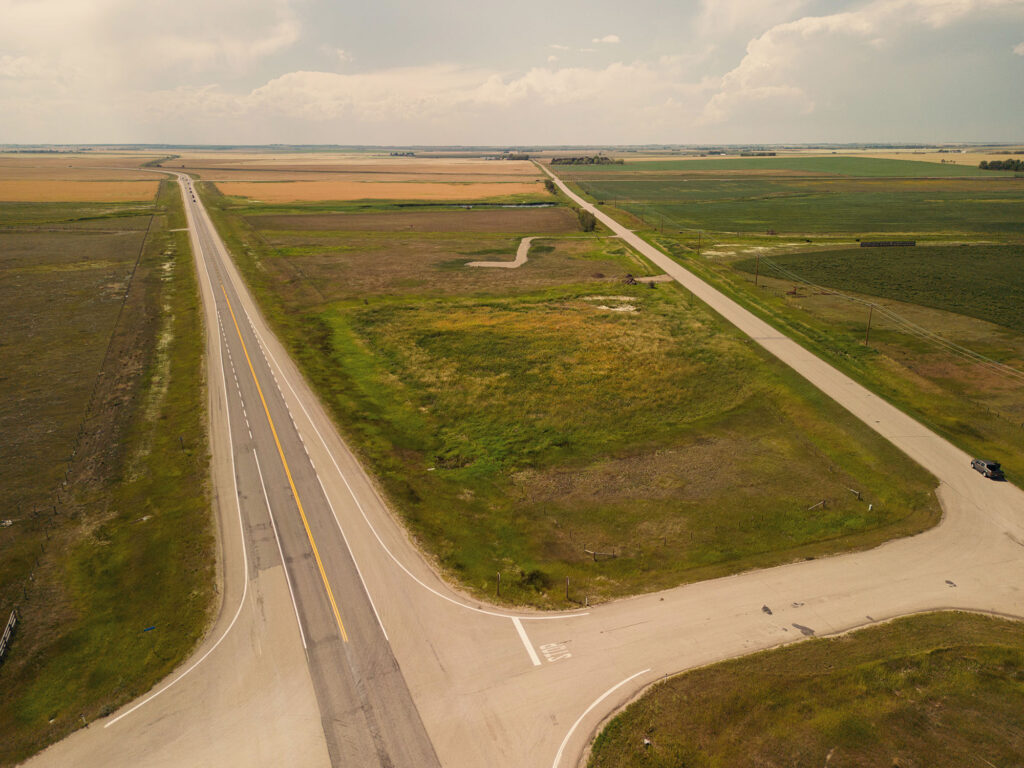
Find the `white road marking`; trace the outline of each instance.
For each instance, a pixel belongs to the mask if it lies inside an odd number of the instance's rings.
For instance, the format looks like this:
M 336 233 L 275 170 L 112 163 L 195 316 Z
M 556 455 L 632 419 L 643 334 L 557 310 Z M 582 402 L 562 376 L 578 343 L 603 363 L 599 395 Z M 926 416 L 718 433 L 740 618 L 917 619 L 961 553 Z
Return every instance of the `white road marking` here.
M 269 515 L 281 558 L 282 564 L 293 606 L 300 635 L 304 649 L 308 648 L 291 581 L 280 540 L 274 516 L 266 489 L 260 465 L 257 452 L 254 447 L 253 453 L 267 509 Z
M 652 670 L 648 668 L 629 677 L 609 689 L 597 699 L 582 713 L 569 730 L 562 742 L 554 759 L 553 768 L 558 768 L 565 748 L 569 740 L 576 729 L 587 715 L 597 706 L 615 691 L 624 685 L 636 678 Z
M 547 662 L 552 663 L 561 660 L 571 658 L 572 654 L 565 643 L 557 642 L 544 644 L 539 647 Z
M 369 519 L 362 505 L 322 435 L 276 359 L 267 347 L 264 356 L 268 355 L 280 372 L 286 383 L 330 458 L 339 476 L 342 480 L 374 537 L 393 562 L 416 583 L 439 598 L 465 609 L 486 615 L 504 618 L 512 618 L 511 614 L 485 610 L 468 605 L 452 598 L 436 590 L 422 581 L 405 566 L 386 545 Z M 579 617 L 589 615 L 589 611 L 569 614 L 547 615 L 524 615 L 517 617 L 523 620 L 548 620 Z M 262 348 L 264 344 L 258 331 L 254 332 L 258 341 Z
M 218 640 L 196 662 L 165 686 L 121 714 L 104 724 L 104 728 L 108 728 L 154 699 L 172 687 L 198 667 L 211 654 L 216 650 L 235 625 L 246 602 L 248 582 L 248 561 L 245 540 L 245 532 L 240 505 L 240 492 L 234 459 L 234 447 L 229 418 L 227 418 L 228 425 L 229 449 L 232 476 L 234 480 L 236 504 L 239 523 L 243 558 L 243 592 L 237 609 L 230 623 Z M 223 364 L 223 347 L 218 345 L 219 360 L 224 382 L 224 398 L 225 414 L 228 413 L 229 404 L 227 398 L 227 381 Z M 213 287 L 203 258 L 202 263 L 213 294 Z
M 516 630 L 526 649 L 534 666 L 540 666 L 541 662 L 536 652 L 525 631 L 519 618 L 513 616 L 511 620 Z

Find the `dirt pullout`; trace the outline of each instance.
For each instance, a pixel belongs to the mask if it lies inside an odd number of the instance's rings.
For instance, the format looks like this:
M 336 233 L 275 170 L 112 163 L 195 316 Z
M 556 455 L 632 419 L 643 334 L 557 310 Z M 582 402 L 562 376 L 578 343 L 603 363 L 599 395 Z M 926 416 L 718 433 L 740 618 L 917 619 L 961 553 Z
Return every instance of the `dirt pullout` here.
M 255 228 L 261 230 L 312 231 L 465 232 L 565 233 L 578 231 L 577 219 L 568 209 L 560 207 L 511 208 L 401 212 L 397 213 L 289 215 L 265 215 L 248 217 L 247 221 Z

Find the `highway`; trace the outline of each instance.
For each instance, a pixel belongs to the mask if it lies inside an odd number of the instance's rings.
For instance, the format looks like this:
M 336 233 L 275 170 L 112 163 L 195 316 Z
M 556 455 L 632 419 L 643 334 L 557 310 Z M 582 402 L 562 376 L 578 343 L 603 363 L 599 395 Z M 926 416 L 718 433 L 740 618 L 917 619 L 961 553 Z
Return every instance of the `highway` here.
M 968 456 L 764 324 L 584 201 L 574 198 L 623 239 L 936 475 L 945 516 L 936 529 L 865 552 L 787 565 L 645 595 L 566 614 L 517 613 L 484 604 L 445 584 L 400 526 L 261 316 L 186 176 L 178 176 L 186 202 L 207 324 L 213 482 L 220 548 L 222 608 L 204 643 L 181 669 L 146 695 L 29 760 L 31 766 L 326 766 L 331 765 L 543 768 L 576 765 L 602 719 L 651 683 L 678 671 L 817 635 L 832 634 L 911 613 L 948 607 L 1024 616 L 1024 493 L 1009 483 L 989 482 L 970 469 Z

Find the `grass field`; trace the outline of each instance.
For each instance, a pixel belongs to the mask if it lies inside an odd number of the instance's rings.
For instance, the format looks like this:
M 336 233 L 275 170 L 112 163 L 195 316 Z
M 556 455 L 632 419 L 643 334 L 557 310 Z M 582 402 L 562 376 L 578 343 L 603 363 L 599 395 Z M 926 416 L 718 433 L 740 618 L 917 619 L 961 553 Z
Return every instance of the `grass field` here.
M 951 768 L 1019 765 L 1024 745 L 1024 624 L 968 614 L 946 613 L 907 618 L 832 639 L 817 639 L 696 670 L 656 685 L 609 723 L 594 743 L 588 768 L 754 766 L 828 766 L 834 768 Z
M 825 359 L 975 455 L 998 457 L 1014 476 L 1024 472 L 1024 407 L 1019 378 L 978 362 L 942 343 L 923 338 L 919 331 L 875 313 L 870 347 L 864 345 L 870 296 L 933 333 L 1019 371 L 1024 371 L 1020 274 L 1024 187 L 1019 179 L 894 179 L 880 181 L 838 176 L 830 179 L 769 178 L 763 170 L 736 173 L 727 180 L 663 172 L 621 183 L 647 198 L 609 200 L 608 211 L 634 226 L 691 269 L 761 315 Z M 857 248 L 854 238 L 887 233 L 924 242 L 927 247 L 892 249 Z M 577 176 L 583 189 L 600 198 L 613 174 L 594 175 L 594 183 Z M 858 294 L 862 301 L 850 301 L 802 284 L 801 280 Z M 781 221 L 805 232 L 764 233 Z M 818 190 L 821 196 L 800 197 L 807 184 Z M 755 289 L 751 268 L 760 269 L 760 287 Z M 685 217 L 684 228 L 669 216 Z
M 648 225 L 674 231 L 699 230 L 724 233 L 757 233 L 776 232 L 782 235 L 865 237 L 875 234 L 916 233 L 930 237 L 962 234 L 974 237 L 1020 237 L 1024 210 L 1024 183 L 1015 179 L 863 179 L 842 177 L 809 179 L 747 176 L 732 178 L 676 178 L 669 176 L 589 179 L 582 175 L 571 174 L 593 198 L 616 205 L 645 220 Z
M 1 488 L 6 502 L 21 505 L 12 526 L 1 530 L 0 610 L 5 618 L 16 605 L 22 618 L 0 675 L 0 764 L 12 764 L 70 732 L 144 692 L 188 655 L 206 627 L 214 599 L 213 538 L 209 509 L 201 314 L 190 251 L 184 225 L 178 187 L 167 182 L 142 219 L 135 207 L 23 204 L 0 225 L 0 284 L 14 344 L 4 338 L 3 424 L 7 434 Z
M 774 256 L 764 268 L 778 267 L 777 273 L 792 272 L 808 281 L 834 288 L 893 299 L 979 318 L 1024 333 L 1024 245 L 1002 246 L 934 246 L 918 248 L 880 247 L 834 250 Z M 755 261 L 749 258 L 734 264 L 736 268 L 749 272 L 755 271 Z
M 779 157 L 743 158 L 656 160 L 629 162 L 619 165 L 567 166 L 575 174 L 578 170 L 581 175 L 614 174 L 660 171 L 690 172 L 721 171 L 737 171 L 743 174 L 793 172 L 811 175 L 839 175 L 843 176 L 909 178 L 983 176 L 990 172 L 971 166 L 907 160 L 861 157 L 792 155 Z M 1013 172 L 992 172 L 1011 176 Z
M 553 587 L 569 576 L 575 595 L 601 599 L 872 543 L 924 528 L 937 518 L 930 480 L 876 436 L 749 345 L 675 286 L 624 286 L 624 274 L 646 275 L 648 268 L 615 239 L 579 233 L 573 214 L 559 209 L 329 211 L 324 205 L 283 209 L 243 206 L 205 190 L 211 211 L 272 322 L 422 545 L 449 573 L 475 592 L 494 595 L 495 572 L 503 572 L 502 600 L 546 606 L 564 606 L 564 590 Z M 521 236 L 537 235 L 527 264 L 516 270 L 471 270 L 468 260 L 512 258 Z M 899 487 L 889 479 L 893 465 L 912 481 Z M 859 503 L 846 487 L 860 487 L 875 506 Z M 585 548 L 617 554 L 595 562 Z M 807 512 L 825 498 L 826 509 Z

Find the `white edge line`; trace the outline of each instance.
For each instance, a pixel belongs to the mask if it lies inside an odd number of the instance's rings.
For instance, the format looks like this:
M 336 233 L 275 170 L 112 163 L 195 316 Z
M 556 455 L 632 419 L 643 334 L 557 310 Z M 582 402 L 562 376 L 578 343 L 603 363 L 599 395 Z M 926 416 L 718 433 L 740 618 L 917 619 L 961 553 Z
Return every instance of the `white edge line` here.
M 379 544 L 397 566 L 419 585 L 441 599 L 465 609 L 486 615 L 504 618 L 513 618 L 512 615 L 477 608 L 458 601 L 436 590 L 422 581 L 399 560 L 384 542 L 368 517 L 363 507 L 329 447 L 295 390 L 287 376 L 270 349 L 264 343 L 258 331 L 255 331 L 256 338 L 280 372 L 287 385 L 330 458 L 365 521 Z M 544 620 L 573 618 L 585 616 L 590 612 L 579 612 L 577 613 L 548 616 L 527 616 L 516 617 L 524 620 Z
M 227 383 L 223 361 L 223 347 L 218 343 L 219 358 L 224 380 L 224 391 L 225 419 L 227 420 L 232 476 L 234 480 L 236 507 L 238 513 L 243 559 L 243 592 L 236 613 L 220 638 L 196 662 L 168 684 L 121 714 L 104 724 L 104 728 L 108 728 L 154 699 L 169 689 L 199 666 L 218 647 L 234 626 L 245 604 L 248 584 L 248 564 L 244 525 L 241 512 L 237 474 L 235 470 L 234 449 L 230 424 L 229 407 L 227 396 Z M 200 259 L 215 302 L 216 298 L 204 258 Z M 198 231 L 195 239 L 198 244 Z
M 375 616 L 387 642 L 391 642 L 390 641 L 382 620 L 376 607 L 358 564 L 336 512 L 328 494 L 319 475 L 313 466 L 315 476 L 316 476 L 324 496 L 327 501 L 349 553 Z
M 266 489 L 256 449 L 254 448 L 253 453 L 265 501 L 279 551 L 285 576 L 294 610 L 303 648 L 308 650 L 308 648 L 299 613 L 292 584 L 283 552 L 274 516 Z
M 511 619 L 520 638 L 525 646 L 534 666 L 540 666 L 541 662 L 518 617 L 513 616 Z
M 650 667 L 625 679 L 606 691 L 587 708 L 574 723 L 564 738 L 555 756 L 552 768 L 558 768 L 566 745 L 576 729 L 587 715 L 606 698 L 619 688 L 636 678 L 651 671 Z

